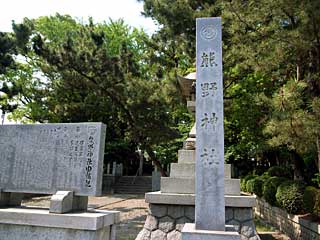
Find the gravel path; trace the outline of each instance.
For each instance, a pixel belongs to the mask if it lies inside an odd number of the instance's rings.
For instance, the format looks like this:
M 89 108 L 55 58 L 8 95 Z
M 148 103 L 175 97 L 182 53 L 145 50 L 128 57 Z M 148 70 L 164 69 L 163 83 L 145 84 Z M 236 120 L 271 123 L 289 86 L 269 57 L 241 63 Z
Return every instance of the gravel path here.
M 133 199 L 125 199 L 121 201 L 109 204 L 99 209 L 110 210 L 116 210 L 120 211 L 120 223 L 117 228 L 117 240 L 134 240 L 140 231 L 143 227 L 148 211 L 148 205 L 144 199 L 144 195 L 140 195 L 142 196 L 137 196 Z

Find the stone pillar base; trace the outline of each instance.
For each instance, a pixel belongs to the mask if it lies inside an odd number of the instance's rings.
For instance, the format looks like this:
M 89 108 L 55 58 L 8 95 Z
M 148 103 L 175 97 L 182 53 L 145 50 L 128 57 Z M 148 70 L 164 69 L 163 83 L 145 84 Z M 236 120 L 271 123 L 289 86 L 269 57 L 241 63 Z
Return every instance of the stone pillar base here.
M 60 214 L 49 213 L 48 209 L 13 208 L 8 208 L 6 209 L 0 209 L 0 239 L 11 240 L 30 240 L 34 239 L 45 240 L 73 240 L 77 239 L 94 240 L 115 240 L 115 235 L 116 225 L 119 221 L 119 212 L 105 211 L 83 212 Z
M 202 230 L 198 230 L 195 228 L 195 224 L 190 223 L 186 223 L 183 228 L 182 231 L 182 240 L 240 240 L 240 236 L 238 232 L 230 231 L 216 231 Z

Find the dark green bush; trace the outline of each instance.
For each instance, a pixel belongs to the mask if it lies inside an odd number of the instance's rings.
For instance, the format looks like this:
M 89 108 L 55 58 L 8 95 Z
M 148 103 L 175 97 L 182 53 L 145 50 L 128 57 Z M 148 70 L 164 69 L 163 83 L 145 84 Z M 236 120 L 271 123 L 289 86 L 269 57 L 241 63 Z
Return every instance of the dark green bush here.
M 262 197 L 263 193 L 263 182 L 264 184 L 263 178 L 259 177 L 256 177 L 247 181 L 246 187 L 248 191 L 248 192 L 256 194 L 258 197 Z
M 269 176 L 272 177 L 276 176 L 277 177 L 282 177 L 290 179 L 292 179 L 292 174 L 291 170 L 285 167 L 279 166 L 274 166 L 270 168 L 269 167 L 268 172 L 267 170 Z
M 294 214 L 303 212 L 303 202 L 304 184 L 300 181 L 295 181 L 289 180 L 279 185 L 278 189 L 277 187 L 276 199 L 279 206 L 287 210 L 287 212 Z
M 265 181 L 263 185 L 263 196 L 266 201 L 270 204 L 274 206 L 277 205 L 276 198 L 276 194 L 278 186 L 282 183 L 288 180 L 288 179 L 280 177 L 271 177 Z
M 241 178 L 240 183 L 240 187 L 241 191 L 245 192 L 249 192 L 246 187 L 247 181 L 256 177 L 258 176 L 256 175 L 248 174 L 250 175 L 247 175 L 243 178 Z
M 320 189 L 310 186 L 307 186 L 305 190 L 303 196 L 303 204 L 304 208 L 307 212 L 312 213 L 316 215 L 320 216 Z

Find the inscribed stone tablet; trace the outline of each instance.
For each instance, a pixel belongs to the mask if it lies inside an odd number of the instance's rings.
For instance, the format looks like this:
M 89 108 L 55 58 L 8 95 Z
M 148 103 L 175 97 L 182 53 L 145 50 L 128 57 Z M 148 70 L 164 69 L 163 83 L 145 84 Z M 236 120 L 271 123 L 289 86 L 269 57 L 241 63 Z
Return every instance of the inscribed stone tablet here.
M 59 190 L 65 190 L 74 191 L 75 195 L 84 196 L 94 195 L 96 196 L 101 195 L 103 167 L 103 160 L 105 136 L 105 125 L 101 123 L 75 123 L 63 124 L 41 124 L 19 125 L 6 125 L 0 126 L 0 189 L 5 192 L 19 192 L 34 193 L 53 194 Z

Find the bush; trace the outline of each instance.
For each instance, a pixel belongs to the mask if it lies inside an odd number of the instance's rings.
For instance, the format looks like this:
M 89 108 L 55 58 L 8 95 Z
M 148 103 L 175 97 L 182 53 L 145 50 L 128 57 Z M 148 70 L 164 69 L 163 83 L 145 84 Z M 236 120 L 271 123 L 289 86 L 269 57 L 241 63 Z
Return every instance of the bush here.
M 296 214 L 297 213 L 301 213 L 303 210 L 303 202 L 304 184 L 300 181 L 295 181 L 289 180 L 279 185 L 278 189 L 277 187 L 276 199 L 279 206 L 287 210 L 288 213 Z
M 304 208 L 307 212 L 312 213 L 316 215 L 320 216 L 320 189 L 310 186 L 307 186 L 305 190 L 303 196 L 303 204 Z
M 248 192 L 256 194 L 258 197 L 262 197 L 263 193 L 263 184 L 264 182 L 262 178 L 260 177 L 256 177 L 247 181 L 246 187 L 248 191 Z
M 267 172 L 270 177 L 282 177 L 290 179 L 292 179 L 292 172 L 288 168 L 280 166 L 274 166 L 270 168 L 269 168 Z
M 288 180 L 288 179 L 280 177 L 271 177 L 265 181 L 263 185 L 263 196 L 266 201 L 270 204 L 274 206 L 277 205 L 276 198 L 276 194 L 278 186 L 282 183 Z
M 240 183 L 240 187 L 241 191 L 245 192 L 249 192 L 246 187 L 247 181 L 249 181 L 249 180 L 254 178 L 258 176 L 250 174 L 248 175 L 247 175 L 243 178 L 241 178 Z

